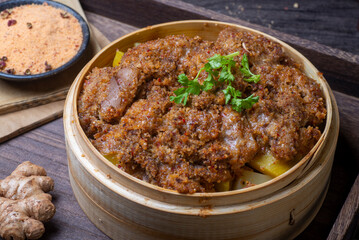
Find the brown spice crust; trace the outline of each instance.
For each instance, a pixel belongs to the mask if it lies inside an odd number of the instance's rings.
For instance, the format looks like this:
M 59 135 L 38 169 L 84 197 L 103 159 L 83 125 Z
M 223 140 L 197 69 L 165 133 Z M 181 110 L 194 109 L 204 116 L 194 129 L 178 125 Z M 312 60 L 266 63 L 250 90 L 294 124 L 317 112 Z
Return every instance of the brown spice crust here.
M 206 192 L 213 192 L 215 183 L 232 180 L 244 164 L 252 159 L 257 153 L 269 150 L 277 159 L 286 161 L 303 157 L 314 146 L 321 134 L 319 128 L 326 116 L 325 104 L 319 84 L 303 74 L 298 64 L 285 55 L 280 45 L 261 36 L 228 28 L 221 32 L 216 42 L 204 41 L 198 37 L 172 36 L 144 43 L 127 51 L 118 68 L 95 68 L 87 77 L 78 101 L 79 116 L 82 127 L 95 146 L 102 154 L 116 156 L 119 160 L 119 167 L 141 179 L 156 185 L 183 193 Z M 190 96 L 186 106 L 174 104 L 169 98 L 177 88 L 181 87 L 176 77 L 183 72 L 192 80 L 213 54 L 226 55 L 237 51 L 241 52 L 235 59 L 238 65 L 244 52 L 249 58 L 252 73 L 261 74 L 261 81 L 257 84 L 244 82 L 237 65 L 234 73 L 236 80 L 232 85 L 244 93 L 244 98 L 253 93 L 261 98 L 251 109 L 238 113 L 226 105 L 221 86 L 196 96 Z M 207 75 L 202 72 L 198 81 L 203 82 Z

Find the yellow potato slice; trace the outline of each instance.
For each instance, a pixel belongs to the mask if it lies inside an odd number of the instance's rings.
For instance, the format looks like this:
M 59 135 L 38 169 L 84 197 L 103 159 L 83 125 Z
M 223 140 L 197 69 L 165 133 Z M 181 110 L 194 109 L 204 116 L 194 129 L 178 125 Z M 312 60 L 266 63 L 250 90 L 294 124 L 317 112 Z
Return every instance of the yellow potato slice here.
M 262 173 L 268 175 L 272 177 L 276 177 L 282 174 L 291 168 L 295 163 L 294 161 L 286 162 L 277 160 L 273 155 L 269 153 L 264 153 L 266 154 L 258 154 L 253 160 L 249 162 L 249 166 Z
M 108 154 L 103 156 L 113 164 L 117 166 L 119 163 L 119 161 L 117 157 L 116 158 L 116 154 Z
M 231 181 L 227 181 L 223 182 L 217 183 L 216 182 L 215 187 L 216 192 L 222 192 L 231 190 Z
M 113 62 L 112 66 L 115 67 L 119 65 L 124 54 L 124 53 L 118 50 L 116 50 L 116 52 Z

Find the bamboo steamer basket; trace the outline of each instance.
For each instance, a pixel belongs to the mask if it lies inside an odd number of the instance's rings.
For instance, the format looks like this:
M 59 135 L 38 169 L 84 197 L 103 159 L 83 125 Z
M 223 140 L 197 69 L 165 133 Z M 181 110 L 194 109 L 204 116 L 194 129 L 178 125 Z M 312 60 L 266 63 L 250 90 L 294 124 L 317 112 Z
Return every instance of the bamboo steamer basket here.
M 196 20 L 166 23 L 141 29 L 118 39 L 99 52 L 79 73 L 69 91 L 64 108 L 64 124 L 70 181 L 76 198 L 84 212 L 97 227 L 113 239 L 287 239 L 294 238 L 307 227 L 319 210 L 326 195 L 339 131 L 339 118 L 337 106 L 333 95 L 326 81 L 314 66 L 303 56 L 287 44 L 261 32 L 241 26 L 220 22 Z M 120 170 L 103 157 L 90 143 L 80 126 L 77 114 L 77 100 L 85 76 L 95 67 L 110 66 L 114 57 L 116 49 L 125 51 L 137 42 L 143 42 L 174 34 L 185 34 L 192 37 L 197 35 L 207 40 L 215 40 L 221 30 L 228 26 L 263 35 L 273 41 L 280 43 L 287 54 L 302 64 L 305 73 L 319 83 L 324 94 L 327 110 L 327 116 L 323 133 L 317 144 L 307 155 L 288 171 L 280 176 L 262 184 L 249 188 L 227 192 L 209 193 L 181 194 L 146 183 Z

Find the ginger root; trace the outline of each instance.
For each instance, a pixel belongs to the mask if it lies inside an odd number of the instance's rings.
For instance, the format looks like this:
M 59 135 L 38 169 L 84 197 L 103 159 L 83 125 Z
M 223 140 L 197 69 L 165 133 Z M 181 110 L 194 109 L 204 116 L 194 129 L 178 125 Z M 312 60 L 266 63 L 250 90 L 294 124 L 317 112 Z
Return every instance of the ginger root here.
M 31 239 L 37 239 L 41 237 L 45 230 L 43 223 L 51 219 L 55 213 L 55 207 L 51 201 L 52 198 L 50 194 L 44 193 L 53 190 L 54 180 L 47 176 L 45 169 L 30 162 L 26 161 L 18 166 L 12 173 L 10 176 L 0 181 L 0 234 L 2 238 L 6 240 Z

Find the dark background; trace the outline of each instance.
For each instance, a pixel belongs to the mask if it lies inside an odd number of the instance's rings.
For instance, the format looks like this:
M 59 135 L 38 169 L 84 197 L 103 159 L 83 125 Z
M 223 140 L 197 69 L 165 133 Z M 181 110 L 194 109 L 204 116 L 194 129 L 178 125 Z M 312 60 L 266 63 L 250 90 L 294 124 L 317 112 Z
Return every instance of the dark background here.
M 267 0 L 248 1 L 240 0 L 199 0 L 195 1 L 187 0 L 182 1 L 199 6 L 252 23 L 260 25 L 316 42 L 346 51 L 355 54 L 359 54 L 359 0 L 291 0 L 277 0 L 273 1 Z

